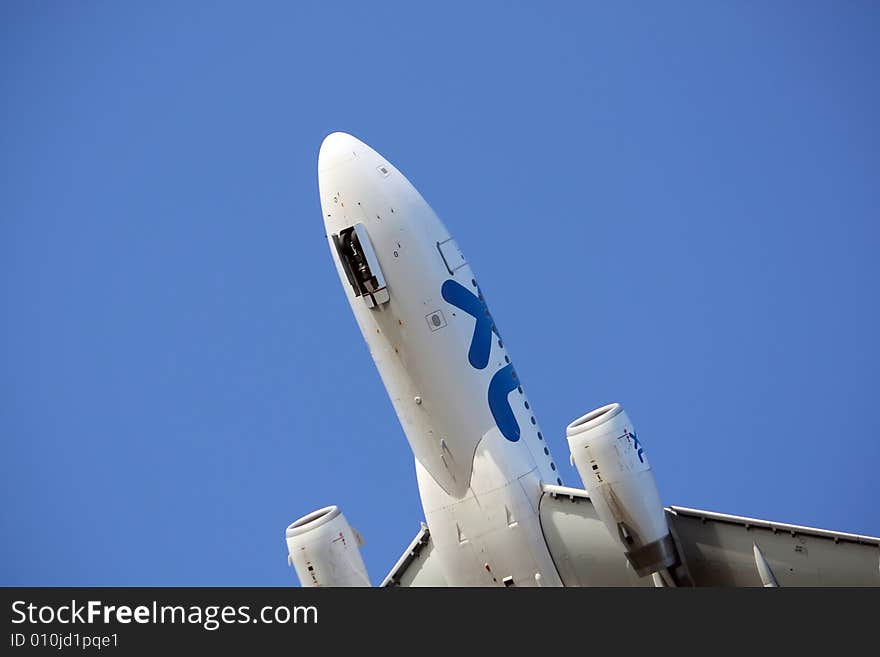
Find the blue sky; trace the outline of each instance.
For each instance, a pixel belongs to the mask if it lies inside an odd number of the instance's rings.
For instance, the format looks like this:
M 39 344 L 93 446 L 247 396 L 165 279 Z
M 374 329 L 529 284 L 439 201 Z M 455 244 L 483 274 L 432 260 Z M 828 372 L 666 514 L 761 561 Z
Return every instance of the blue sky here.
M 612 400 L 624 403 L 650 456 L 664 502 L 866 534 L 880 535 L 877 485 L 880 185 L 879 7 L 871 2 L 471 3 L 73 3 L 17 1 L 0 7 L 0 467 L 0 585 L 293 585 L 282 532 L 295 517 L 335 502 L 367 540 L 363 553 L 373 581 L 378 583 L 416 532 L 422 517 L 410 451 L 346 302 L 323 237 L 315 162 L 321 139 L 334 129 L 352 132 L 385 155 L 409 177 L 450 228 L 475 270 L 567 484 L 581 485 L 569 462 L 563 427 L 578 415 Z

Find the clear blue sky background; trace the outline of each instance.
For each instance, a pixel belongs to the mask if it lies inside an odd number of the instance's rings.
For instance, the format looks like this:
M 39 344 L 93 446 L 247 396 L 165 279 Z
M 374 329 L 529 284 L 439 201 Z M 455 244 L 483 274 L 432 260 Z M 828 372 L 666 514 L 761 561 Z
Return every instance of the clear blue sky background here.
M 651 458 L 665 502 L 874 535 L 880 534 L 878 463 L 880 116 L 880 7 L 872 2 L 466 3 L 12 2 L 0 6 L 0 451 L 0 585 L 293 585 L 282 534 L 288 522 L 319 506 L 337 502 L 367 540 L 363 553 L 373 581 L 379 582 L 417 530 L 422 517 L 410 451 L 344 297 L 324 239 L 315 179 L 320 140 L 332 130 L 349 130 L 403 169 L 446 222 L 476 271 L 567 484 L 581 486 L 569 462 L 563 427 L 585 411 L 614 399 L 626 405 Z

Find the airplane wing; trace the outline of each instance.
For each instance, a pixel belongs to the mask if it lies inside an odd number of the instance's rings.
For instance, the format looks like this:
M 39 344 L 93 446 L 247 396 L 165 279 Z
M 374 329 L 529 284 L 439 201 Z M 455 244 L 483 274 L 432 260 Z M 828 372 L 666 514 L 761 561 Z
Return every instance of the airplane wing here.
M 665 509 L 672 532 L 695 583 L 702 586 L 773 586 L 774 582 L 781 586 L 880 586 L 880 538 L 826 530 L 680 507 L 673 506 Z
M 825 530 L 675 506 L 665 507 L 666 517 L 678 551 L 684 563 L 680 573 L 685 581 L 696 586 L 738 587 L 759 586 L 880 586 L 880 538 Z M 542 531 L 560 576 L 566 586 L 655 586 L 652 576 L 640 577 L 632 570 L 617 541 L 613 539 L 596 513 L 585 490 L 545 484 L 539 508 Z M 425 524 L 383 581 L 381 586 L 447 586 L 446 582 L 433 555 L 429 528 Z
M 674 506 L 664 508 L 668 524 L 684 565 L 683 574 L 695 586 L 880 586 L 880 538 L 831 531 Z M 652 577 L 638 578 L 631 569 L 594 510 L 586 491 L 545 485 L 540 508 L 542 528 L 561 577 L 567 586 L 625 585 L 625 579 L 634 585 L 653 586 Z
M 385 587 L 401 586 L 406 587 L 446 587 L 447 583 L 436 559 L 432 559 L 433 547 L 428 527 L 422 522 L 421 529 L 382 582 L 380 586 Z

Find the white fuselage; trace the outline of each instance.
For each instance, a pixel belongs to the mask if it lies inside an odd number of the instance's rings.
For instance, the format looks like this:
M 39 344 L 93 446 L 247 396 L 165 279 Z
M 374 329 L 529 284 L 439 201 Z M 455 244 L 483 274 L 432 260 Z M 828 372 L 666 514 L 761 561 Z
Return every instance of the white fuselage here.
M 318 159 L 320 200 L 332 256 L 353 312 L 413 451 L 421 500 L 436 552 L 449 585 L 561 585 L 539 524 L 538 509 L 542 483 L 562 483 L 532 410 L 471 270 L 441 221 L 409 181 L 380 154 L 350 135 L 334 132 L 323 141 Z M 338 235 L 358 224 L 358 235 L 368 234 L 373 261 L 382 291 L 374 296 L 359 294 L 340 253 Z

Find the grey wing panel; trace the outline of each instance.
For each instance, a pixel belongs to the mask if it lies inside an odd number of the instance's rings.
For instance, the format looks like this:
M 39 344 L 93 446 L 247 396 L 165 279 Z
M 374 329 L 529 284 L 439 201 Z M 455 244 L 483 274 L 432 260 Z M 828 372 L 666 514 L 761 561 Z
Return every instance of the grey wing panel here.
M 755 551 L 756 545 L 780 587 L 793 586 L 880 586 L 880 538 L 850 534 L 673 506 L 666 509 L 668 522 L 693 580 L 697 586 L 762 586 Z
M 432 557 L 434 550 L 428 527 L 423 522 L 421 529 L 385 578 L 380 586 L 385 587 L 401 586 L 406 587 L 444 587 L 449 586 L 439 566 L 437 559 Z
M 669 525 L 678 550 L 685 563 L 687 578 L 696 586 L 763 586 L 758 559 L 762 559 L 779 586 L 880 586 L 880 538 L 850 534 L 673 506 L 665 509 Z M 546 542 L 563 583 L 567 586 L 653 586 L 652 577 L 639 578 L 629 566 L 620 547 L 599 519 L 586 491 L 545 484 L 538 513 Z
M 652 577 L 639 577 L 631 568 L 621 548 L 611 536 L 597 515 L 586 491 L 554 485 L 544 485 L 539 508 L 540 522 L 549 551 L 564 585 L 568 587 L 591 586 L 653 586 Z

